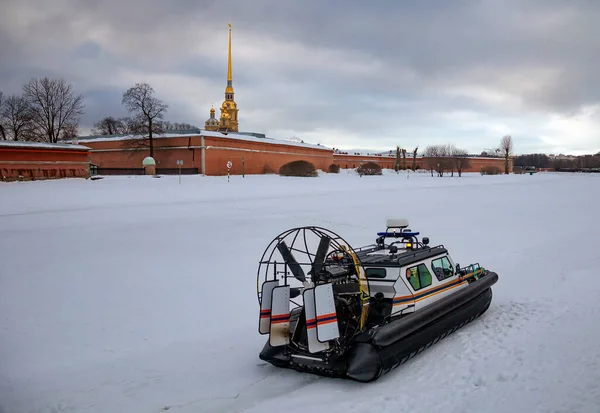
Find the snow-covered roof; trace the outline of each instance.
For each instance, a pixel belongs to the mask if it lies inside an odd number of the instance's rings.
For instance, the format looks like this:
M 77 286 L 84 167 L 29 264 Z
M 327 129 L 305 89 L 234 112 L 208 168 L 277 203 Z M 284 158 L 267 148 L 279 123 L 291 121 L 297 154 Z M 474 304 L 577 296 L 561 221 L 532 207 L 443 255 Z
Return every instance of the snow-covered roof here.
M 239 133 L 232 132 L 225 134 L 214 131 L 198 130 L 200 131 L 183 131 L 179 133 L 173 132 L 153 135 L 153 139 L 158 139 L 199 136 L 210 137 L 243 141 L 255 142 L 293 146 L 326 150 L 331 151 L 332 148 L 317 144 L 312 144 L 289 140 L 269 138 L 270 137 L 259 137 L 261 134 Z M 105 135 L 103 136 L 83 136 L 78 138 L 78 142 L 94 142 L 117 141 L 132 139 L 141 139 L 140 135 Z
M 333 149 L 322 145 L 299 142 L 296 140 L 292 140 L 276 139 L 268 137 L 259 137 L 253 136 L 249 134 L 231 133 L 224 134 L 220 132 L 212 131 L 202 131 L 202 135 L 206 137 L 213 137 L 246 141 L 265 143 L 278 144 L 318 149 L 326 150 L 330 151 Z
M 395 158 L 396 154 L 379 153 L 359 152 L 360 153 L 351 152 L 343 150 L 341 150 L 337 152 L 334 152 L 334 155 L 339 156 L 347 156 L 352 157 L 350 156 L 363 157 L 371 157 L 388 158 L 390 157 Z
M 81 145 L 77 144 L 63 143 L 49 143 L 37 142 L 15 141 L 0 141 L 0 148 L 4 147 L 15 148 L 43 149 L 59 149 L 82 150 L 90 150 L 91 148 Z

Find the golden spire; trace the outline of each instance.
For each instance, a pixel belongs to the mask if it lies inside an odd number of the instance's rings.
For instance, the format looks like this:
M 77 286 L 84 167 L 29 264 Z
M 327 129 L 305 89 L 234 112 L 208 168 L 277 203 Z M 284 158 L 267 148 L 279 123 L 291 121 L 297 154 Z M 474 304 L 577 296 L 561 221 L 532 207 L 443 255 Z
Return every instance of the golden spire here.
M 231 23 L 228 23 L 229 29 L 228 54 L 227 77 L 227 85 L 225 91 L 225 98 L 221 106 L 221 114 L 218 131 L 237 132 L 238 130 L 238 110 L 237 105 L 234 99 L 234 90 L 232 84 L 232 52 L 231 29 Z
M 227 81 L 227 85 L 228 87 L 232 87 L 232 62 L 231 41 L 231 23 L 228 24 L 229 28 L 229 32 L 228 51 L 228 64 Z

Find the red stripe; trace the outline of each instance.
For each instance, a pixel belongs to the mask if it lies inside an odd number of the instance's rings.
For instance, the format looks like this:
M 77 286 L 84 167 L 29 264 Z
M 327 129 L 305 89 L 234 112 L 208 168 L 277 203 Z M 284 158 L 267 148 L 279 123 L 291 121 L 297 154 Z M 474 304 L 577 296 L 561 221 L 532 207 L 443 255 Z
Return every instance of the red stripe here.
M 319 319 L 327 318 L 335 316 L 337 316 L 337 315 L 334 311 L 334 313 L 325 314 L 323 315 L 317 316 L 317 321 L 321 320 Z

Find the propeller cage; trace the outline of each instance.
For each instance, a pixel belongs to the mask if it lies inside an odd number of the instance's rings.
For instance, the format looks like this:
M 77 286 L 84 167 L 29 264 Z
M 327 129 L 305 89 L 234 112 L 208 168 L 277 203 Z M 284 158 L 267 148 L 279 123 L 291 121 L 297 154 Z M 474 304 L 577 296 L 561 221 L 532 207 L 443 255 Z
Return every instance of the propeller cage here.
M 274 238 L 264 252 L 259 264 L 257 275 L 257 295 L 260 308 L 259 333 L 268 334 L 270 346 L 293 346 L 296 351 L 305 351 L 309 353 L 341 353 L 352 338 L 363 330 L 368 315 L 369 287 L 364 269 L 352 247 L 338 235 L 324 228 L 310 226 L 287 230 Z

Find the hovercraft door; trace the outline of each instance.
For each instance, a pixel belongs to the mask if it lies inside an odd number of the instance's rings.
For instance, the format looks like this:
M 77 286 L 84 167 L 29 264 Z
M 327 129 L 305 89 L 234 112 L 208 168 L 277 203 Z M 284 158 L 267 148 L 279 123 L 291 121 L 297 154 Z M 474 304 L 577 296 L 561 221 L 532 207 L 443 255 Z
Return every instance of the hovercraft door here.
M 317 335 L 317 323 L 315 301 L 315 295 L 314 288 L 306 289 L 303 294 L 304 308 L 306 316 L 306 323 L 308 348 L 310 353 L 315 353 L 326 350 L 330 347 L 328 342 L 323 343 L 318 340 Z
M 290 338 L 290 312 L 289 308 L 290 290 L 290 286 L 288 285 L 273 287 L 271 304 L 270 333 L 269 337 L 270 345 L 275 347 L 289 344 Z
M 318 341 L 323 342 L 335 339 L 339 337 L 339 331 L 333 291 L 333 287 L 332 282 L 315 286 L 314 292 L 316 315 L 316 328 Z

